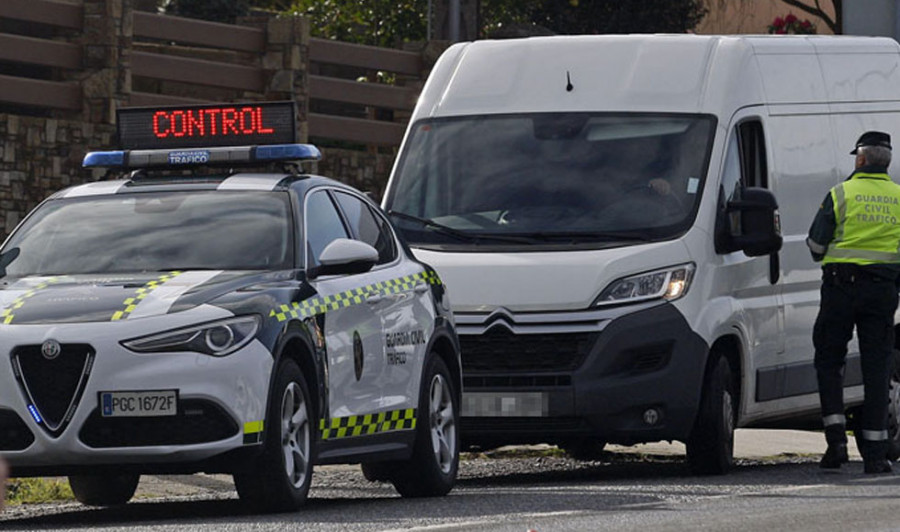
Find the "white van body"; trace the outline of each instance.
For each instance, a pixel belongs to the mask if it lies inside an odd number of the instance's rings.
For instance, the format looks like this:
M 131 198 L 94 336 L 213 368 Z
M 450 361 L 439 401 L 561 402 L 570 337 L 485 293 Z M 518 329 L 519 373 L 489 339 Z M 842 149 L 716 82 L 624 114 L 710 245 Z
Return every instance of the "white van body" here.
M 545 37 L 454 44 L 442 55 L 429 77 L 414 112 L 383 201 L 418 258 L 434 267 L 452 291 L 464 367 L 463 439 L 471 445 L 489 446 L 517 442 L 552 442 L 577 450 L 592 444 L 678 440 L 688 442 L 688 460 L 699 471 L 722 471 L 730 465 L 734 427 L 821 427 L 811 334 L 818 307 L 821 272 L 804 243 L 814 214 L 830 188 L 852 173 L 854 158 L 848 154 L 861 132 L 878 129 L 900 136 L 900 45 L 888 38 L 815 36 L 606 35 Z M 753 257 L 727 242 L 741 230 L 728 202 L 738 202 L 746 187 L 768 188 L 778 201 L 783 246 L 773 254 Z M 616 147 L 606 159 L 646 178 L 667 178 L 685 214 L 668 220 L 670 209 L 624 199 L 603 207 L 599 198 L 617 194 L 596 189 L 613 171 L 598 157 L 604 147 Z M 510 229 L 523 219 L 493 200 L 522 183 L 540 185 L 532 211 L 547 217 L 524 232 Z M 572 214 L 572 235 L 552 233 L 566 227 L 569 210 L 550 213 L 567 191 L 589 204 L 599 234 L 591 236 L 586 213 Z M 845 397 L 849 409 L 862 403 L 858 345 L 854 336 L 848 355 Z M 658 170 L 636 170 L 655 153 L 649 140 L 681 148 Z M 628 223 L 619 228 L 603 213 L 626 206 Z M 504 200 L 516 206 L 533 192 L 522 188 Z M 535 178 L 529 172 L 546 162 L 551 170 Z M 484 212 L 470 213 L 462 202 L 484 205 Z M 593 162 L 573 170 L 577 158 Z

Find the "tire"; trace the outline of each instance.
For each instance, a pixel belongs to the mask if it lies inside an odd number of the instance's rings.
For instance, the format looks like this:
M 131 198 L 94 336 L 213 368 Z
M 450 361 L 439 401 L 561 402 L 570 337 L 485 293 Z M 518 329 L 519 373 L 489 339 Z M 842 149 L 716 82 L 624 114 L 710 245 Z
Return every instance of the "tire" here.
M 567 455 L 575 460 L 584 461 L 594 461 L 601 460 L 603 456 L 603 451 L 606 444 L 605 442 L 588 438 L 575 440 L 566 443 L 561 446 Z
M 371 482 L 388 482 L 391 478 L 391 470 L 394 465 L 390 462 L 370 462 L 361 464 L 361 470 L 365 479 Z
M 286 359 L 279 364 L 266 420 L 264 449 L 263 454 L 250 472 L 235 473 L 234 478 L 235 486 L 240 499 L 253 510 L 267 512 L 284 512 L 297 510 L 305 503 L 311 483 L 314 455 L 313 411 L 307 384 L 298 366 L 294 361 Z
M 77 475 L 68 477 L 70 487 L 75 497 L 80 503 L 90 506 L 112 506 L 123 505 L 129 502 L 133 497 L 140 480 L 140 475 L 134 474 L 132 475 Z
M 447 494 L 454 486 L 458 472 L 460 443 L 459 434 L 459 417 L 458 396 L 446 364 L 432 352 L 420 393 L 419 410 L 413 454 L 410 460 L 398 464 L 391 476 L 390 480 L 400 495 L 407 498 L 441 496 Z
M 706 378 L 697 419 L 687 442 L 687 463 L 693 474 L 702 475 L 724 474 L 733 466 L 733 459 L 735 419 L 734 396 L 734 386 L 728 361 L 723 357 L 719 357 Z

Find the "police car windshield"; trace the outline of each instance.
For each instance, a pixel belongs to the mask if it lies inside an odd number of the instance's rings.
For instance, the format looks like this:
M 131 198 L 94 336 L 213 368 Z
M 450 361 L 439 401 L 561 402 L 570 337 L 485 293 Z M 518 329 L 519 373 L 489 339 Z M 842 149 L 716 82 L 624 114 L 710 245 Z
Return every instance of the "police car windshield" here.
M 172 193 L 146 193 L 97 196 L 49 201 L 33 213 L 11 238 L 4 249 L 19 248 L 19 254 L 6 268 L 6 276 L 47 275 L 204 269 L 225 270 L 268 270 L 290 268 L 293 262 L 290 204 L 287 194 L 270 192 L 181 191 Z
M 627 243 L 676 237 L 689 227 L 696 211 L 712 144 L 715 121 L 711 116 L 672 114 L 547 113 L 446 118 L 422 121 L 414 125 L 384 207 L 432 221 L 459 232 L 527 237 L 546 243 Z M 474 245 L 408 220 L 394 220 L 410 243 L 458 246 Z M 564 238 L 577 233 L 578 239 Z M 563 238 L 552 238 L 558 232 Z

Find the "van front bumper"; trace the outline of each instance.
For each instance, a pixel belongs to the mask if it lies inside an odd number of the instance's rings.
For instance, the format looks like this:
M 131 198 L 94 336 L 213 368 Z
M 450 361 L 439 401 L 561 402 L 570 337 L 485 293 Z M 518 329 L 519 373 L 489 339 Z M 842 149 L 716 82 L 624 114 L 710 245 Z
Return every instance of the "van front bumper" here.
M 656 303 L 635 307 L 621 307 L 588 312 L 516 315 L 501 309 L 487 316 L 458 314 L 464 377 L 462 416 L 462 438 L 467 446 L 489 447 L 518 443 L 565 443 L 585 439 L 624 444 L 666 440 L 687 440 L 699 405 L 703 376 L 709 346 L 691 330 L 683 316 L 673 305 Z

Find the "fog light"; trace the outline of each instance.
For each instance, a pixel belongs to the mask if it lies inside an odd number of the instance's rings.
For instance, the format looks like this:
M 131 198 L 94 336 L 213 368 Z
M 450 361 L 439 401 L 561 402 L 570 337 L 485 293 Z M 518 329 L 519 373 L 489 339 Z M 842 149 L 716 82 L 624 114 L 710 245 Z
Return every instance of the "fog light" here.
M 648 425 L 653 425 L 657 424 L 660 419 L 661 415 L 659 411 L 655 408 L 651 408 L 646 410 L 643 414 L 643 421 Z

